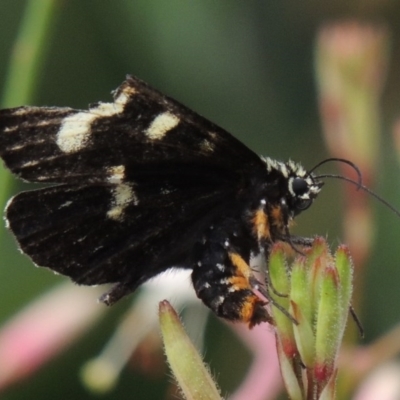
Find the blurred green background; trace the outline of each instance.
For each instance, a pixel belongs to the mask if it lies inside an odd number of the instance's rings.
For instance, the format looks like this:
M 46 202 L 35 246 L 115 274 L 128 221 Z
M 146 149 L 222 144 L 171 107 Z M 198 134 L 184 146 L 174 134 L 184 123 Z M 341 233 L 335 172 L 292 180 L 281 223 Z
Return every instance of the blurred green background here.
M 55 11 L 43 65 L 36 83 L 35 95 L 32 104 L 68 106 L 84 108 L 91 102 L 111 100 L 110 92 L 120 84 L 127 73 L 134 74 L 228 130 L 258 153 L 282 160 L 292 158 L 309 168 L 328 156 L 321 133 L 314 76 L 314 47 L 317 29 L 325 22 L 353 18 L 363 21 L 377 21 L 386 23 L 391 34 L 391 60 L 382 100 L 383 134 L 377 185 L 374 189 L 396 207 L 400 208 L 400 171 L 391 137 L 392 126 L 400 115 L 400 3 L 395 1 L 286 1 L 198 0 L 185 1 L 117 0 L 59 0 Z M 400 245 L 400 221 L 379 203 L 373 202 L 376 219 L 376 241 L 367 271 L 364 309 L 360 316 L 366 331 L 365 344 L 373 340 L 399 321 L 400 311 Z M 117 306 L 108 313 L 108 317 L 90 331 L 65 354 L 58 357 L 31 378 L 15 386 L 2 395 L 4 400 L 62 398 L 87 399 L 92 397 L 81 385 L 78 376 L 79 366 L 99 351 L 113 331 L 121 314 L 127 307 L 126 303 Z M 0 320 L 4 322 L 32 299 L 63 278 L 33 267 L 28 259 L 20 255 L 10 234 L 6 234 L 0 249 Z M 239 383 L 250 361 L 249 356 L 225 326 L 212 318 L 207 334 L 206 358 L 218 376 L 223 393 L 232 392 Z M 314 206 L 297 219 L 296 233 L 309 236 L 315 234 L 327 235 L 331 243 L 338 244 L 341 239 L 341 204 L 342 183 L 329 181 Z M 26 2 L 22 0 L 0 0 L 0 92 L 4 87 L 8 63 Z M 162 398 L 170 378 L 148 378 L 127 367 L 116 390 L 103 399 L 145 399 Z M 15 182 L 13 191 L 18 191 L 23 185 Z

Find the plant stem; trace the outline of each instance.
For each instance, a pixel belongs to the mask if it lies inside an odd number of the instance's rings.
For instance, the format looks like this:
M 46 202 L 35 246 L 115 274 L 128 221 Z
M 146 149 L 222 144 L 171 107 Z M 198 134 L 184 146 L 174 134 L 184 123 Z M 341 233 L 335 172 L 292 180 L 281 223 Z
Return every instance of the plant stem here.
M 1 106 L 5 108 L 29 103 L 32 99 L 35 91 L 38 79 L 45 57 L 46 50 L 48 46 L 51 35 L 49 34 L 53 25 L 54 17 L 54 13 L 58 0 L 28 0 L 21 22 L 20 28 L 11 54 L 7 71 L 3 94 L 1 100 Z M 10 175 L 0 164 L 0 209 L 2 210 L 11 189 L 11 184 Z M 2 229 L 0 229 L 0 237 L 2 234 Z

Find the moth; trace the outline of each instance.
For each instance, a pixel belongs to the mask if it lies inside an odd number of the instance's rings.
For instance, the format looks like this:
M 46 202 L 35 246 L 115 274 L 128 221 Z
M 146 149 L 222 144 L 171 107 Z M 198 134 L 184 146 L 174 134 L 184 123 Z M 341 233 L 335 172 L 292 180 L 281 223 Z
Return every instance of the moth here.
M 192 270 L 192 283 L 197 296 L 217 315 L 229 320 L 247 323 L 250 327 L 265 321 L 271 321 L 263 299 L 256 293 L 260 286 L 250 265 L 257 255 L 268 259 L 271 243 L 284 240 L 293 246 L 307 241 L 290 235 L 289 226 L 296 216 L 311 205 L 320 192 L 323 182 L 316 176 L 294 161 L 282 162 L 259 156 L 226 131 L 133 76 L 128 77 L 113 94 L 113 102 L 92 104 L 88 110 L 52 107 L 21 107 L 0 110 L 0 155 L 11 172 L 25 181 L 44 184 L 41 189 L 19 193 L 8 202 L 5 213 L 6 223 L 13 233 L 22 251 L 38 265 L 67 276 L 79 285 L 115 284 L 100 299 L 109 306 L 136 289 L 143 283 L 170 268 L 187 268 Z

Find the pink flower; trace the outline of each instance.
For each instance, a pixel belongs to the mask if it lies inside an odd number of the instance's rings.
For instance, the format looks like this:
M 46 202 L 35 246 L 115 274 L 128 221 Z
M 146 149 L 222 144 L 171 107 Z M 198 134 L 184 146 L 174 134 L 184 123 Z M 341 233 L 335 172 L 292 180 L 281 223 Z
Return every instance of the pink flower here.
M 69 283 L 60 286 L 43 295 L 16 315 L 3 326 L 0 331 L 0 390 L 22 379 L 26 378 L 33 373 L 49 360 L 64 350 L 96 321 L 107 309 L 96 301 L 98 290 L 91 288 L 76 287 Z

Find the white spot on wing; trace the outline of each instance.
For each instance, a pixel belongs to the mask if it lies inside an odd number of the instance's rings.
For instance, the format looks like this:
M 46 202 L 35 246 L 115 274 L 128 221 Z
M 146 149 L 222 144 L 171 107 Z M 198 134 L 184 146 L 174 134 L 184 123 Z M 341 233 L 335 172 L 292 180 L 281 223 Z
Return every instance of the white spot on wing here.
M 70 207 L 68 206 L 72 205 L 73 202 L 71 201 L 67 201 L 65 202 L 59 206 L 59 209 L 65 208 L 66 207 Z
M 122 182 L 125 176 L 125 167 L 122 165 L 118 165 L 120 166 L 116 166 L 110 167 L 107 169 L 107 171 L 109 175 L 107 179 L 108 179 L 109 182 L 112 183 L 118 184 Z
M 110 117 L 114 115 L 122 113 L 126 104 L 132 95 L 135 93 L 133 88 L 125 88 L 118 96 L 113 103 L 100 103 L 95 107 L 91 108 L 87 111 L 78 112 L 67 117 L 63 121 L 56 137 L 56 143 L 62 152 L 67 153 L 74 153 L 85 147 L 89 141 L 91 133 L 91 125 L 97 118 L 106 117 Z
M 18 128 L 18 125 L 14 125 L 16 126 L 9 127 L 5 127 L 3 131 L 5 133 L 12 132 L 18 130 L 19 126 Z
M 107 216 L 112 219 L 116 220 L 120 220 L 126 207 L 131 203 L 138 205 L 139 201 L 133 189 L 130 185 L 121 183 L 115 186 L 112 193 L 113 195 L 112 205 L 111 209 L 107 212 Z
M 85 147 L 90 138 L 91 128 L 90 129 L 92 122 L 99 116 L 90 112 L 85 111 L 76 113 L 64 119 L 56 138 L 56 143 L 62 152 L 67 153 L 74 153 Z
M 48 120 L 45 119 L 36 123 L 36 126 L 43 127 L 48 126 L 54 124 L 54 121 L 52 119 Z
M 172 191 L 172 190 L 168 188 L 162 188 L 161 187 L 160 192 L 162 195 L 167 195 L 173 192 Z
M 122 105 L 123 106 L 127 105 L 126 104 L 135 93 L 136 91 L 133 87 L 129 86 L 126 86 L 118 95 L 116 99 L 115 98 L 115 103 L 118 103 Z
M 166 113 L 159 114 L 152 122 L 148 128 L 145 133 L 148 138 L 152 140 L 157 140 L 161 139 L 166 133 L 178 125 L 180 121 L 178 117 L 173 114 L 169 112 L 164 112 Z
M 43 161 L 39 159 L 36 160 L 33 160 L 23 163 L 18 167 L 21 168 L 28 168 L 33 167 L 40 164 Z M 57 156 L 59 155 L 55 155 L 50 157 L 45 158 L 47 162 L 51 161 L 59 157 Z M 40 180 L 44 180 L 48 178 L 48 176 L 42 176 L 44 177 L 39 177 L 36 179 Z
M 22 116 L 29 112 L 32 112 L 30 111 L 34 108 L 28 107 L 20 107 L 20 108 L 14 111 L 13 114 L 13 115 L 18 116 Z
M 16 151 L 20 150 L 25 147 L 25 146 L 24 142 L 23 144 L 18 144 L 11 147 L 9 147 L 9 151 Z
M 27 168 L 35 166 L 39 164 L 40 160 L 31 160 L 33 161 L 29 161 L 24 163 L 20 165 L 20 168 Z
M 200 148 L 203 152 L 210 153 L 214 151 L 214 144 L 206 139 L 200 143 Z

